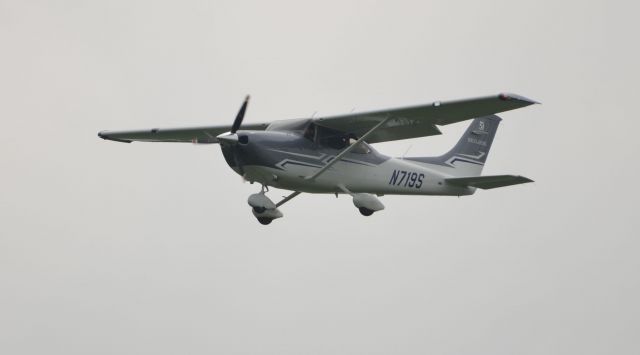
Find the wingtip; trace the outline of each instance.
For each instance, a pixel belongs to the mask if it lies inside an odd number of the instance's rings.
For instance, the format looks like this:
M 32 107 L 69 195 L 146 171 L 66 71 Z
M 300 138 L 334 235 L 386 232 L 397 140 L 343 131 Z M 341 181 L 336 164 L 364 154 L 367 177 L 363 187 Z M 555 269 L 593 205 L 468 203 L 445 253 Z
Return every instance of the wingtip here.
M 525 183 L 530 183 L 535 182 L 535 181 L 529 178 L 524 176 L 518 175 L 518 177 L 522 179 L 524 182 Z
M 514 100 L 525 102 L 530 105 L 537 104 L 541 104 L 540 102 L 533 100 L 523 96 L 511 93 L 503 92 L 498 95 L 498 98 L 503 101 Z
M 101 131 L 99 132 L 98 133 L 98 137 L 103 138 L 101 139 L 107 140 L 119 142 L 124 143 L 129 143 L 133 142 L 131 140 L 115 138 L 108 136 L 107 133 L 109 131 Z

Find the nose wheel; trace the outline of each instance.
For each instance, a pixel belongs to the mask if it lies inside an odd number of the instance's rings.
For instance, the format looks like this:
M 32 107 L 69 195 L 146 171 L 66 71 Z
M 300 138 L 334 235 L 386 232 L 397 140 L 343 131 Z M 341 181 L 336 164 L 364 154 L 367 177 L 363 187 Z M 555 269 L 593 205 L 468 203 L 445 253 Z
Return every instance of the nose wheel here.
M 268 225 L 275 219 L 283 217 L 282 212 L 277 208 L 280 206 L 300 194 L 300 192 L 294 192 L 287 196 L 276 204 L 268 198 L 265 194 L 268 190 L 268 186 L 263 185 L 260 192 L 249 196 L 248 203 L 252 208 L 252 213 L 261 225 Z

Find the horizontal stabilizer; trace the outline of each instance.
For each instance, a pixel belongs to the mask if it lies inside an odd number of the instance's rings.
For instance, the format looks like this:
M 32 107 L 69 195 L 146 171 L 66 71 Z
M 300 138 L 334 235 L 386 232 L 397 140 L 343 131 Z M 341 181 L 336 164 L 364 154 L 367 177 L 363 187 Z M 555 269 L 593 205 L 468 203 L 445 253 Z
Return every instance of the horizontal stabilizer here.
M 493 176 L 483 176 L 471 177 L 453 178 L 445 179 L 445 182 L 453 185 L 467 187 L 474 187 L 482 189 L 490 189 L 532 182 L 532 180 L 522 176 L 508 175 L 495 175 Z

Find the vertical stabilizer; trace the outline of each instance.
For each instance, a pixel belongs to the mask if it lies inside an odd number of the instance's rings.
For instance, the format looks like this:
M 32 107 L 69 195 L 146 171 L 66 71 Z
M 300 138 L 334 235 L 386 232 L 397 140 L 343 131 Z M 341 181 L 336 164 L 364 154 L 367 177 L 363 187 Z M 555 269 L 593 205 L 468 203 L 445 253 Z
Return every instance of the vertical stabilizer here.
M 422 163 L 432 164 L 455 169 L 451 171 L 458 176 L 479 176 L 486 161 L 486 160 L 500 122 L 501 118 L 495 115 L 491 115 L 474 119 L 471 124 L 454 147 L 450 151 L 439 157 L 422 157 L 404 158 L 410 160 Z

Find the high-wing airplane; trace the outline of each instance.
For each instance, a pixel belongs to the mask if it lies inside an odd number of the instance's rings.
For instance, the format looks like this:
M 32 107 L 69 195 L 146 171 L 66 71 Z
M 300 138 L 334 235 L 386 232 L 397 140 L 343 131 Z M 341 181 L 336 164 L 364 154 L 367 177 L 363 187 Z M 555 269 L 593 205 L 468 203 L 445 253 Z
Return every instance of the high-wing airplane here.
M 189 142 L 197 144 L 219 143 L 224 157 L 229 166 L 244 179 L 262 184 L 261 192 L 250 195 L 248 202 L 255 217 L 264 225 L 284 215 L 278 208 L 301 193 L 349 194 L 362 215 L 368 216 L 385 208 L 377 197 L 388 194 L 403 195 L 435 195 L 460 196 L 473 194 L 477 188 L 489 189 L 531 182 L 529 178 L 512 175 L 480 176 L 501 119 L 494 114 L 538 103 L 516 94 L 504 94 L 447 102 L 438 101 L 424 105 L 327 117 L 282 120 L 266 123 L 242 125 L 249 100 L 247 96 L 231 126 L 216 126 L 126 131 L 103 131 L 97 134 L 102 139 L 128 143 L 133 141 L 154 142 Z M 455 146 L 449 152 L 437 157 L 410 157 L 394 158 L 379 153 L 370 145 L 375 143 L 442 134 L 437 127 L 471 119 L 471 124 Z M 276 204 L 265 195 L 269 186 L 293 191 Z

